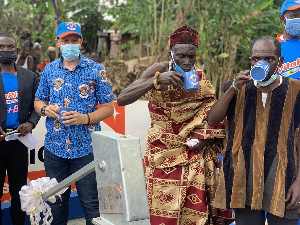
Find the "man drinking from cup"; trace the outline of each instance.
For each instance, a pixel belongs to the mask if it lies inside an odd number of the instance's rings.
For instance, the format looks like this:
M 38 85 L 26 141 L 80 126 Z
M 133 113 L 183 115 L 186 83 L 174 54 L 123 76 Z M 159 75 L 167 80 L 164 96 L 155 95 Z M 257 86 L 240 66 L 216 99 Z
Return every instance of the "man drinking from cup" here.
M 236 218 L 236 225 L 264 225 L 266 212 L 269 225 L 298 225 L 299 218 L 298 211 L 300 207 L 300 156 L 299 128 L 300 122 L 300 81 L 277 75 L 278 68 L 282 65 L 283 59 L 281 55 L 281 45 L 274 37 L 264 36 L 255 41 L 251 49 L 250 61 L 253 69 L 239 72 L 233 81 L 229 81 L 224 84 L 224 93 L 221 97 L 211 108 L 208 121 L 211 126 L 216 125 L 226 117 L 228 125 L 227 137 L 223 163 L 224 167 L 221 171 L 219 180 L 220 184 L 216 192 L 216 199 L 223 199 L 223 201 L 216 201 L 219 207 L 235 208 Z M 269 64 L 269 69 L 264 79 L 255 80 L 253 71 L 262 59 Z
M 190 27 L 185 26 L 177 29 L 170 37 L 170 61 L 155 64 L 148 68 L 138 80 L 134 82 L 121 92 L 117 100 L 119 105 L 127 105 L 134 102 L 147 93 L 149 97 L 149 110 L 151 118 L 151 127 L 148 132 L 145 160 L 147 190 L 149 202 L 151 225 L 196 224 L 230 224 L 232 217 L 232 211 L 221 211 L 210 206 L 213 200 L 216 181 L 215 176 L 216 167 L 220 167 L 221 163 L 217 155 L 220 146 L 218 140 L 224 137 L 225 130 L 223 124 L 213 128 L 208 126 L 207 121 L 208 111 L 215 100 L 214 96 L 215 92 L 213 87 L 201 70 L 195 66 L 198 43 L 198 32 Z M 184 83 L 184 77 L 188 78 Z

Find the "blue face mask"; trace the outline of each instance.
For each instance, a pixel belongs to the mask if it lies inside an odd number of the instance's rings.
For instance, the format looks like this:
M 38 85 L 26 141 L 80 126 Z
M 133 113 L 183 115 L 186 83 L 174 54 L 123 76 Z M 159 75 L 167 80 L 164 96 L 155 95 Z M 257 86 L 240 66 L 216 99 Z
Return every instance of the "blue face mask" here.
M 173 52 L 171 50 L 171 56 L 173 63 L 173 67 L 176 72 L 183 74 L 186 72 L 177 64 L 176 63 L 173 56 Z M 186 71 L 189 72 L 194 70 L 194 66 L 196 65 L 193 65 L 190 70 L 191 71 Z
M 65 45 L 61 45 L 62 55 L 67 61 L 72 61 L 74 60 L 79 56 L 80 52 L 80 44 L 67 44 Z
M 287 32 L 288 33 L 292 36 L 300 36 L 300 18 L 291 19 L 287 19 L 286 17 L 286 21 L 285 28 Z

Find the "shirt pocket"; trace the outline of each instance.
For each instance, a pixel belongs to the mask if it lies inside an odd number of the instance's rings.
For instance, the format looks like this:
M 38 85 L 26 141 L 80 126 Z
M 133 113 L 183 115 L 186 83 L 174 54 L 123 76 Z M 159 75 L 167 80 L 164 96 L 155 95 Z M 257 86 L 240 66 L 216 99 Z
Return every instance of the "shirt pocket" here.
M 81 111 L 81 113 L 85 113 L 90 112 L 90 109 L 95 107 L 95 106 L 97 103 L 95 93 L 95 85 L 90 83 L 89 81 L 79 85 L 77 89 L 78 97 L 79 95 L 78 101 L 79 111 Z

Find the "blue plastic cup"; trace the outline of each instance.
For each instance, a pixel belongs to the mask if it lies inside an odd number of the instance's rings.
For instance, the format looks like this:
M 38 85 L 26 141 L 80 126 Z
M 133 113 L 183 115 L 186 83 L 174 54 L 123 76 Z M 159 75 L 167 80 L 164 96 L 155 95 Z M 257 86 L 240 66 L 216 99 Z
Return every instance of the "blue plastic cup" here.
M 60 107 L 59 110 L 59 120 L 61 124 L 64 120 L 62 118 L 64 114 L 65 113 L 71 111 L 72 111 L 74 110 L 70 107 Z
M 263 81 L 269 72 L 270 68 L 270 67 L 269 63 L 263 60 L 260 60 L 254 65 L 250 72 L 250 75 L 254 80 L 259 81 Z
M 183 75 L 185 87 L 186 92 L 187 91 L 197 91 L 199 88 L 199 81 L 198 72 L 194 71 L 189 71 L 191 72 L 185 72 Z

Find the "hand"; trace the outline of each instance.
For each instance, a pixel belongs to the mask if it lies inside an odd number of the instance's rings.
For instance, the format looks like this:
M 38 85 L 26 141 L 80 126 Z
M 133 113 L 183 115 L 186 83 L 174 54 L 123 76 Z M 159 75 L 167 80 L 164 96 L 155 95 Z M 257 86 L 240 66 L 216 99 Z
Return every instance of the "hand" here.
M 248 75 L 250 74 L 250 70 L 246 70 L 244 71 L 240 71 L 237 75 L 234 81 L 234 85 L 238 88 L 241 89 L 243 85 L 247 83 L 247 82 L 252 80 L 252 78 Z
M 300 181 L 296 180 L 291 186 L 288 191 L 287 193 L 286 202 L 290 200 L 291 200 L 289 204 L 287 205 L 287 209 L 293 209 L 300 208 Z
M 26 136 L 26 135 L 32 131 L 34 124 L 31 122 L 26 122 L 20 125 L 19 126 L 16 130 L 16 133 L 20 133 L 19 136 L 20 137 Z
M 167 71 L 162 73 L 158 76 L 157 83 L 163 85 L 171 85 L 179 88 L 184 87 L 183 76 L 183 75 L 175 71 Z
M 198 138 L 199 143 L 193 146 L 189 147 L 191 149 L 189 150 L 196 151 L 200 151 L 208 144 L 209 140 L 205 139 L 199 139 Z M 191 137 L 191 139 L 197 139 L 196 137 Z
M 46 116 L 50 118 L 58 118 L 59 120 L 59 107 L 56 103 L 55 105 L 50 105 L 46 107 L 45 112 Z
M 70 112 L 65 112 L 61 118 L 63 121 L 64 119 L 63 124 L 68 125 L 74 125 L 87 124 L 88 122 L 88 116 L 85 114 L 81 114 L 75 111 L 68 111 Z
M 0 126 L 0 142 L 4 140 L 6 136 L 6 134 L 2 129 Z

